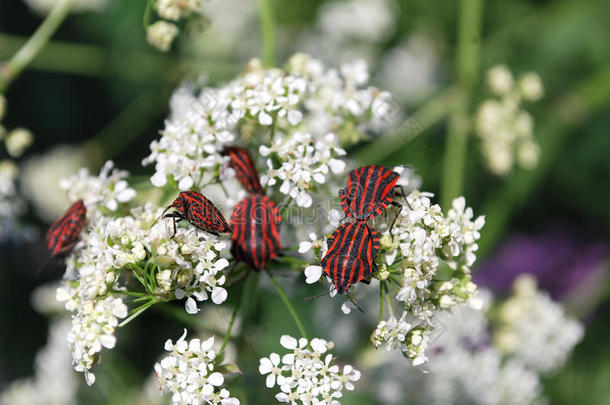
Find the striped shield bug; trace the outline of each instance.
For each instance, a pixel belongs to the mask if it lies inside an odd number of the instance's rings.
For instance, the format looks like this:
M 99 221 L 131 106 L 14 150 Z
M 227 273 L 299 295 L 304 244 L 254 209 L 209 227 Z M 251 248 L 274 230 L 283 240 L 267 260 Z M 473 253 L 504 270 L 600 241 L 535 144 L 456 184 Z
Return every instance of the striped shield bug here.
M 237 179 L 248 192 L 262 194 L 263 190 L 260 181 L 258 172 L 251 156 L 247 149 L 234 146 L 225 146 L 222 152 L 222 156 L 229 156 L 230 159 L 229 166 L 235 170 Z
M 82 200 L 78 200 L 54 223 L 51 226 L 47 232 L 46 237 L 47 246 L 53 257 L 70 251 L 76 243 L 80 234 L 85 227 L 86 219 L 86 208 Z
M 325 273 L 333 281 L 338 293 L 342 294 L 348 290 L 351 285 L 361 281 L 365 281 L 370 278 L 374 264 L 374 260 L 379 250 L 379 239 L 375 231 L 364 222 L 358 221 L 354 222 L 341 224 L 331 235 L 327 240 L 328 251 L 322 259 L 321 264 Z
M 179 193 L 178 197 L 165 209 L 161 215 L 155 222 L 160 218 L 172 218 L 174 231 L 172 238 L 176 233 L 176 222 L 182 220 L 186 220 L 196 227 L 217 236 L 221 233 L 231 233 L 231 228 L 220 211 L 216 208 L 212 202 L 197 191 L 187 191 Z M 175 211 L 166 214 L 167 210 L 175 208 Z
M 231 224 L 233 228 L 231 252 L 236 259 L 245 262 L 255 271 L 259 271 L 265 267 L 268 261 L 278 256 L 281 249 L 279 230 L 282 219 L 278 207 L 267 197 L 259 194 L 255 194 L 241 200 L 234 208 L 231 219 Z
M 395 189 L 399 177 L 398 173 L 386 167 L 378 165 L 370 165 L 361 167 L 351 171 L 348 175 L 346 188 L 339 190 L 339 194 L 341 206 L 344 212 L 347 217 L 352 217 L 360 221 L 365 221 L 372 217 L 379 215 L 391 204 L 400 207 L 402 206 L 394 200 Z M 396 219 L 395 216 L 392 226 Z

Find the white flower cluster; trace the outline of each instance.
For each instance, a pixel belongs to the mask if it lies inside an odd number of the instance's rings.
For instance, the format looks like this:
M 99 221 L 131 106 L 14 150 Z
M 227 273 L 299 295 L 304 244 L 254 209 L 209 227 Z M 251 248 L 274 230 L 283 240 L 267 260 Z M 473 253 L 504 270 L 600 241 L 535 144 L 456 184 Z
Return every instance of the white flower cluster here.
M 172 394 L 171 400 L 173 405 L 191 405 L 206 404 L 239 405 L 240 401 L 231 397 L 228 390 L 221 387 L 224 382 L 224 375 L 214 369 L 217 365 L 217 353 L 213 350 L 214 336 L 202 342 L 197 338 L 186 341 L 186 329 L 183 335 L 174 343 L 169 339 L 165 344 L 165 350 L 171 352 L 159 362 L 154 365 L 157 380 L 163 392 L 168 392 Z
M 260 358 L 259 372 L 266 376 L 266 386 L 271 389 L 277 384 L 280 389 L 279 393 L 275 396 L 278 401 L 293 404 L 339 404 L 343 389 L 354 390 L 353 382 L 360 379 L 360 372 L 349 365 L 345 365 L 342 370 L 334 362 L 334 356 L 327 352 L 334 347 L 334 343 L 316 338 L 309 341 L 303 338 L 298 340 L 285 334 L 280 341 L 281 345 L 292 352 L 281 356 L 273 352 L 268 358 Z
M 422 404 L 434 403 L 453 404 L 468 403 L 486 405 L 512 404 L 516 405 L 546 403 L 542 389 L 541 377 L 561 367 L 582 335 L 582 327 L 575 321 L 565 317 L 561 305 L 550 300 L 547 295 L 537 291 L 530 276 L 522 276 L 515 282 L 515 294 L 504 301 L 494 305 L 492 294 L 485 290 L 481 292 L 484 310 L 476 310 L 467 305 L 457 305 L 449 311 L 440 312 L 436 318 L 436 328 L 428 351 L 427 374 L 411 370 L 400 372 L 393 368 L 393 362 L 383 363 L 383 367 L 389 367 L 394 371 L 384 375 L 384 387 L 395 385 L 400 388 L 400 394 L 395 400 L 405 401 L 404 392 L 409 393 L 409 403 Z M 499 336 L 506 333 L 506 326 L 501 319 L 505 317 L 502 312 L 510 311 L 517 306 L 513 315 L 521 320 L 518 326 L 521 331 L 527 331 L 517 345 L 525 350 L 505 350 L 505 338 Z M 564 337 L 559 337 L 565 328 L 568 332 L 564 342 L 558 342 Z M 548 323 L 544 318 L 543 314 L 548 314 Z M 527 311 L 532 311 L 536 314 L 531 316 Z M 579 330 L 576 334 L 568 329 Z M 529 305 L 536 301 L 537 307 Z M 496 322 L 499 313 L 501 322 Z
M 512 356 L 518 359 L 531 369 L 543 373 L 552 372 L 560 368 L 575 345 L 582 339 L 584 332 L 583 326 L 577 321 L 566 316 L 563 308 L 551 300 L 547 293 L 538 291 L 535 278 L 530 275 L 522 274 L 515 280 L 513 296 L 501 304 L 498 311 L 498 323 L 497 330 L 494 334 L 494 343 L 504 354 Z
M 327 61 L 342 61 L 352 58 L 356 55 L 372 62 L 381 44 L 394 32 L 395 24 L 394 14 L 397 8 L 396 0 L 381 0 L 377 1 L 361 0 L 344 0 L 323 3 L 319 9 L 315 25 L 302 34 L 298 48 L 316 55 Z
M 16 217 L 24 211 L 23 206 L 23 201 L 16 196 L 16 186 L 15 181 L 19 174 L 19 170 L 15 164 L 10 159 L 6 159 L 0 162 L 0 240 L 10 236 L 10 234 L 14 228 Z
M 267 157 L 268 172 L 260 177 L 269 185 L 278 185 L 282 193 L 289 195 L 301 206 L 311 206 L 311 191 L 317 185 L 327 183 L 328 175 L 342 172 L 346 164 L 339 158 L 345 154 L 340 144 L 359 140 L 366 129 L 386 119 L 389 94 L 367 85 L 369 77 L 366 63 L 360 61 L 342 65 L 340 69 L 327 69 L 318 61 L 304 54 L 297 54 L 290 59 L 286 72 L 279 69 L 263 69 L 258 60 L 252 60 L 240 77 L 219 88 L 203 88 L 196 96 L 190 87 L 182 87 L 175 92 L 171 102 L 171 113 L 160 138 L 151 143 L 151 154 L 143 161 L 144 165 L 155 163 L 155 173 L 150 181 L 157 187 L 162 187 L 169 183 L 183 190 L 195 188 L 201 189 L 208 184 L 219 180 L 218 176 L 226 170 L 227 160 L 221 153 L 224 146 L 235 143 L 239 138 Z M 260 129 L 264 135 L 257 135 Z
M 377 326 L 371 337 L 374 346 L 378 348 L 385 344 L 386 350 L 399 350 L 403 352 L 404 356 L 410 360 L 414 366 L 425 363 L 427 359 L 425 352 L 429 340 L 429 336 L 423 328 L 419 327 L 413 328 L 411 324 L 406 321 L 407 313 L 403 312 L 402 316 L 398 319 L 391 315 L 387 321 L 382 320 Z
M 288 71 L 292 74 L 303 76 L 308 81 L 307 94 L 303 103 L 307 113 L 304 120 L 309 132 L 316 136 L 323 136 L 338 129 L 338 134 L 342 143 L 355 143 L 363 137 L 361 133 L 372 129 L 383 128 L 384 124 L 389 125 L 393 119 L 392 115 L 395 111 L 389 103 L 391 98 L 390 93 L 368 85 L 370 77 L 367 63 L 361 59 L 357 59 L 341 64 L 339 69 L 331 68 L 326 68 L 322 62 L 305 54 L 297 53 L 288 61 Z
M 75 375 L 72 370 L 72 358 L 65 338 L 70 328 L 70 323 L 66 321 L 54 321 L 50 324 L 48 341 L 45 346 L 37 353 L 35 361 L 34 375 L 30 378 L 11 383 L 0 395 L 0 405 L 28 405 L 32 404 L 49 405 L 71 405 L 76 403 L 76 394 L 78 383 Z
M 228 260 L 219 256 L 219 252 L 226 248 L 226 244 L 199 231 L 193 227 L 179 228 L 172 239 L 173 231 L 170 223 L 160 222 L 151 226 L 163 210 L 147 204 L 143 207 L 134 208 L 129 216 L 118 218 L 102 217 L 88 227 L 81 237 L 81 243 L 68 258 L 66 274 L 68 278 L 77 281 L 76 286 L 69 282 L 60 294 L 67 301 L 66 308 L 74 311 L 78 306 L 78 302 L 91 300 L 104 295 L 113 289 L 120 289 L 117 282 L 121 270 L 127 268 L 143 271 L 140 267 L 145 260 L 158 268 L 155 274 L 155 290 L 150 293 L 164 295 L 173 295 L 178 299 L 187 298 L 185 306 L 188 313 L 198 313 L 196 301 L 203 301 L 211 298 L 214 303 L 219 304 L 226 300 L 227 292 L 222 286 L 226 280 L 223 270 L 229 265 Z
M 24 202 L 18 195 L 16 181 L 19 176 L 19 169 L 12 159 L 21 156 L 24 151 L 33 141 L 33 137 L 30 131 L 22 128 L 7 131 L 4 126 L 0 123 L 0 143 L 4 143 L 4 147 L 10 158 L 0 160 L 0 240 L 7 238 L 13 238 L 17 234 L 22 233 L 17 224 L 17 217 L 25 211 Z M 2 119 L 6 109 L 6 100 L 4 96 L 0 94 L 0 122 Z
M 103 207 L 111 211 L 116 211 L 120 203 L 125 203 L 133 199 L 136 194 L 134 190 L 129 187 L 125 179 L 129 174 L 128 172 L 115 169 L 113 161 L 107 161 L 101 169 L 99 176 L 91 176 L 89 172 L 86 168 L 82 168 L 77 174 L 60 181 L 60 187 L 67 192 L 68 201 L 73 202 L 82 199 L 89 212 L 96 211 L 92 208 L 99 206 Z
M 482 142 L 482 150 L 486 160 L 488 168 L 496 175 L 507 175 L 512 169 L 516 160 L 520 166 L 526 169 L 533 169 L 537 164 L 540 151 L 533 135 L 533 128 L 534 124 L 532 116 L 521 108 L 522 101 L 538 101 L 543 95 L 543 87 L 540 77 L 534 73 L 526 73 L 520 77 L 517 84 L 514 83 L 512 73 L 505 65 L 492 67 L 488 73 L 488 84 L 493 93 L 500 98 L 489 99 L 483 102 L 479 107 L 476 119 L 476 130 Z
M 95 381 L 95 375 L 89 371 L 98 362 L 102 348 L 112 349 L 116 344 L 115 330 L 119 324 L 119 320 L 128 316 L 128 309 L 122 299 L 110 296 L 94 300 L 84 301 L 80 303 L 78 310 L 72 319 L 72 327 L 68 335 L 68 341 L 72 350 L 73 364 L 76 371 L 84 373 L 87 384 L 92 385 Z
M 345 162 L 334 157 L 345 155 L 345 151 L 339 147 L 336 135 L 329 133 L 322 140 L 317 140 L 311 135 L 296 132 L 290 137 L 280 138 L 269 147 L 260 145 L 260 155 L 265 156 L 272 155 L 282 163 L 279 167 L 275 168 L 274 161 L 271 157 L 266 160 L 268 169 L 265 176 L 261 180 L 263 185 L 271 186 L 281 181 L 280 192 L 289 196 L 295 200 L 298 206 L 305 207 L 311 206 L 313 201 L 308 191 L 315 184 L 325 184 L 329 170 L 336 174 L 342 173 L 345 167 Z
M 400 289 L 396 295 L 396 299 L 404 303 L 405 307 L 411 314 L 428 323 L 436 310 L 449 308 L 459 303 L 468 301 L 476 307 L 480 304 L 476 299 L 477 286 L 471 282 L 470 268 L 476 259 L 475 252 L 478 247 L 476 242 L 480 237 L 479 230 L 484 226 L 484 217 L 479 217 L 473 221 L 473 212 L 470 207 L 466 208 L 464 197 L 456 198 L 446 216 L 444 216 L 439 205 L 431 203 L 432 194 L 415 191 L 406 196 L 407 202 L 400 213 L 394 227 L 392 236 L 387 230 L 381 236 L 382 249 L 380 255 L 387 266 L 381 273 L 383 278 L 387 269 L 398 267 L 400 274 Z M 449 274 L 442 279 L 439 275 L 441 263 L 447 264 Z
M 149 44 L 166 53 L 170 48 L 172 43 L 179 33 L 179 28 L 177 23 L 182 20 L 203 17 L 203 4 L 202 0 L 158 0 L 154 2 L 156 14 L 162 19 L 156 21 L 147 27 L 147 40 Z
M 54 221 L 63 214 L 66 208 L 66 192 L 59 187 L 60 180 L 71 176 L 81 168 L 86 166 L 90 160 L 84 148 L 70 145 L 58 145 L 41 155 L 29 156 L 21 167 L 20 184 L 24 194 L 32 203 L 38 215 L 49 224 Z

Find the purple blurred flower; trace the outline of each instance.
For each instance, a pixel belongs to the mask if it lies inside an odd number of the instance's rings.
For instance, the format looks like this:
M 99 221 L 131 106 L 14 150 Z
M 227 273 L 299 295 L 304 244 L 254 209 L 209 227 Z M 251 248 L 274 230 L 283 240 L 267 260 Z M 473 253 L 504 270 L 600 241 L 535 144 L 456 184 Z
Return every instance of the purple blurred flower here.
M 507 292 L 516 276 L 522 273 L 531 273 L 537 277 L 540 288 L 549 292 L 554 299 L 560 299 L 592 274 L 604 270 L 600 265 L 602 261 L 608 257 L 609 247 L 606 242 L 585 242 L 577 237 L 576 233 L 564 228 L 555 228 L 536 236 L 516 235 L 509 238 L 496 252 L 493 256 L 484 261 L 476 273 L 474 278 L 477 284 L 487 287 L 498 293 Z

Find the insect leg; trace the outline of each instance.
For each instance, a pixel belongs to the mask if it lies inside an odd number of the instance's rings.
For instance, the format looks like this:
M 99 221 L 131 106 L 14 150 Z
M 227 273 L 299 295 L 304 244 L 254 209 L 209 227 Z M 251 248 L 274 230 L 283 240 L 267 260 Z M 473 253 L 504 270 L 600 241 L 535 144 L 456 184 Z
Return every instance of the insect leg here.
M 392 230 L 395 223 L 402 210 L 403 206 L 399 203 L 395 201 L 392 201 L 391 205 L 395 206 L 395 207 L 399 208 L 399 209 L 394 218 L 391 224 L 389 231 L 390 235 L 392 234 Z

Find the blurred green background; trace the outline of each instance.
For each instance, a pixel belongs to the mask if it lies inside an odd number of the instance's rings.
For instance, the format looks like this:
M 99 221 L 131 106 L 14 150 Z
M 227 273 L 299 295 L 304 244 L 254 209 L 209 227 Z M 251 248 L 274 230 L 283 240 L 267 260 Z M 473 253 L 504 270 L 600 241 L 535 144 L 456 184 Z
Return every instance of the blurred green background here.
M 535 134 L 542 151 L 538 167 L 531 171 L 516 169 L 504 179 L 485 171 L 477 140 L 473 137 L 468 144 L 464 193 L 476 213 L 486 215 L 487 221 L 480 244 L 480 263 L 511 233 L 536 234 L 558 223 L 569 228 L 583 241 L 607 241 L 610 228 L 610 82 L 610 2 L 590 0 L 555 1 L 495 0 L 483 4 L 480 72 L 471 101 L 474 107 L 488 95 L 483 73 L 494 64 L 507 64 L 515 74 L 535 70 L 543 79 L 546 97 L 527 108 L 535 119 Z M 147 45 L 141 21 L 145 1 L 110 0 L 102 11 L 70 14 L 48 45 L 7 91 L 8 110 L 3 123 L 7 128 L 25 126 L 35 134 L 35 142 L 26 155 L 40 154 L 57 144 L 86 144 L 90 166 L 96 170 L 108 158 L 138 176 L 151 173 L 139 163 L 149 152 L 148 145 L 162 127 L 172 90 L 183 80 L 206 72 L 210 85 L 228 80 L 240 71 L 246 61 L 261 54 L 256 2 L 231 1 L 221 18 L 219 1 L 211 1 L 208 30 L 192 38 L 183 33 L 167 55 Z M 372 69 L 372 82 L 392 92 L 402 76 L 388 77 L 383 61 L 388 52 L 404 45 L 415 36 L 424 36 L 433 51 L 432 64 L 420 68 L 431 75 L 424 95 L 396 96 L 408 115 L 421 113 L 421 107 L 443 95 L 455 81 L 458 2 L 399 1 L 394 4 L 392 28 L 374 40 L 353 39 L 340 45 L 341 50 L 367 53 Z M 31 308 L 29 296 L 37 286 L 60 277 L 62 270 L 56 263 L 36 276 L 36 269 L 45 256 L 44 244 L 4 241 L 0 247 L 0 389 L 14 379 L 30 375 L 36 350 L 45 343 L 48 320 Z M 163 313 L 154 311 L 119 333 L 119 347 L 105 354 L 100 381 L 93 389 L 83 389 L 83 404 L 130 403 L 140 384 L 147 378 L 165 339 L 184 325 Z M 604 285 L 602 293 L 585 316 L 586 336 L 563 371 L 545 381 L 545 392 L 552 404 L 610 404 L 610 318 L 609 285 Z M 439 193 L 448 120 L 435 119 L 422 123 L 426 130 L 411 142 L 392 135 L 351 150 L 362 163 L 409 164 L 417 168 L 426 190 Z M 269 392 L 257 389 L 264 380 L 254 371 L 261 354 L 274 350 L 281 334 L 297 331 L 275 294 L 260 294 L 257 307 L 251 309 L 240 345 L 244 374 L 233 394 L 244 393 L 252 404 L 269 403 Z M 329 1 L 274 0 L 273 5 L 277 27 L 277 59 L 280 64 L 295 51 L 307 50 L 313 53 L 328 39 L 320 25 L 320 16 Z M 43 20 L 21 0 L 0 0 L 0 61 L 9 59 Z M 311 330 L 323 332 L 313 310 L 302 308 Z M 373 397 L 361 393 L 348 397 L 347 404 L 374 403 Z M 24 220 L 44 231 L 46 225 L 30 208 Z

